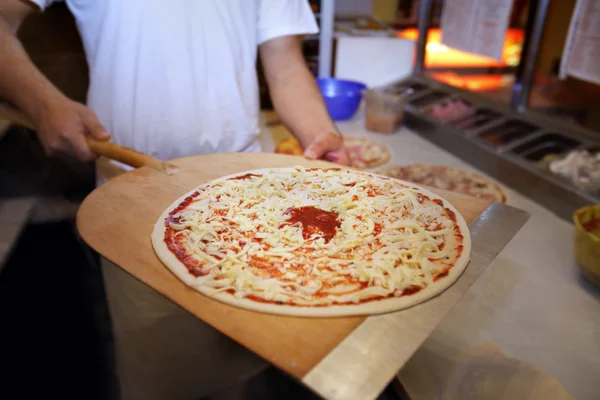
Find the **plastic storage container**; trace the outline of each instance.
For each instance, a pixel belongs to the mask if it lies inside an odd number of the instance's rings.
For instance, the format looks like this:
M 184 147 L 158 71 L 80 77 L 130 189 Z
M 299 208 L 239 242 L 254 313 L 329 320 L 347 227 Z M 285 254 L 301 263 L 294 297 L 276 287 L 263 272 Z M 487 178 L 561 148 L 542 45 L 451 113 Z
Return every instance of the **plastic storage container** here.
M 411 89 L 398 92 L 386 91 L 380 88 L 374 88 L 366 91 L 365 95 L 366 111 L 365 125 L 368 130 L 383 133 L 394 133 L 403 121 L 404 113 L 404 108 L 407 103 L 408 98 L 412 91 Z

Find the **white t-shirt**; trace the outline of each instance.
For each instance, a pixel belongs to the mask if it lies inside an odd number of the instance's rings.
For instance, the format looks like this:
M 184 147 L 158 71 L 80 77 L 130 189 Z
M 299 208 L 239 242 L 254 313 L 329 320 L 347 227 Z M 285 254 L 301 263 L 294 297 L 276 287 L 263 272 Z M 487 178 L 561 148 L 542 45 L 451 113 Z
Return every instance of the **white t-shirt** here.
M 257 45 L 279 36 L 316 33 L 318 29 L 307 0 L 65 0 L 75 18 L 86 50 L 90 74 L 88 105 L 111 134 L 114 142 L 165 160 L 195 154 L 258 150 L 259 115 L 259 95 L 256 71 Z M 32 0 L 43 9 L 55 0 Z

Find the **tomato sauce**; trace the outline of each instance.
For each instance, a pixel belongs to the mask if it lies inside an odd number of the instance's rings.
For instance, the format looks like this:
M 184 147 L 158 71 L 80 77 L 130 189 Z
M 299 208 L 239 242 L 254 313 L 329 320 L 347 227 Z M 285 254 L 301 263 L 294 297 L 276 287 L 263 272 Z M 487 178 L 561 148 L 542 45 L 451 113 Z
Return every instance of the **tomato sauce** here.
M 229 180 L 245 180 L 250 179 L 254 177 L 262 177 L 262 175 L 252 174 L 253 173 L 249 173 L 247 174 L 235 177 L 229 178 Z
M 437 274 L 434 279 L 434 282 L 436 282 L 440 279 L 445 277 L 448 276 L 449 272 L 449 270 L 447 269 Z
M 172 222 L 178 223 L 180 219 L 174 216 L 187 208 L 191 202 L 193 202 L 197 196 L 199 196 L 200 193 L 196 191 L 192 194 L 184 199 L 178 206 L 169 213 L 169 217 L 165 219 L 165 226 L 169 227 L 167 226 Z
M 420 291 L 422 288 L 418 286 L 413 286 L 415 285 L 405 288 L 402 292 L 402 296 L 411 295 L 416 293 Z
M 373 234 L 375 235 L 379 235 L 381 233 L 382 229 L 382 225 L 378 223 L 375 223 L 374 227 L 374 231 Z
M 455 213 L 451 210 L 447 208 L 445 209 L 446 213 L 451 220 L 452 222 L 456 223 L 457 220 L 456 217 Z
M 179 223 L 179 218 L 175 216 L 177 214 L 186 209 L 200 194 L 200 192 L 196 191 L 186 198 L 174 209 L 170 212 L 168 217 L 165 220 L 165 224 L 166 228 L 164 242 L 172 253 L 182 262 L 193 276 L 197 277 L 208 274 L 202 271 L 203 264 L 187 252 L 186 248 L 182 244 L 183 236 L 174 236 L 178 232 L 170 228 L 170 222 Z
M 598 218 L 594 218 L 589 221 L 581 224 L 583 229 L 587 232 L 590 233 L 598 231 L 600 231 L 600 219 Z
M 367 196 L 369 197 L 373 197 L 378 196 L 383 194 L 381 192 L 371 188 L 369 188 L 367 192 Z
M 281 262 L 260 257 L 256 256 L 252 256 L 248 264 L 263 271 L 271 277 L 281 279 L 283 276 L 279 269 L 283 266 Z
M 309 168 L 305 170 L 307 171 L 307 172 L 323 170 L 322 168 Z M 324 170 L 327 171 L 341 171 L 341 168 L 328 168 Z
M 297 223 L 301 224 L 303 228 L 303 237 L 305 240 L 310 238 L 315 233 L 322 235 L 327 244 L 334 236 L 337 228 L 341 227 L 341 223 L 338 219 L 338 213 L 334 211 L 327 211 L 311 206 L 303 206 L 305 207 L 290 208 L 284 212 L 284 215 L 290 214 L 290 218 L 283 225 L 293 225 Z
M 182 242 L 183 236 L 175 236 L 176 232 L 175 230 L 168 228 L 165 233 L 164 241 L 169 249 L 186 267 L 190 273 L 195 277 L 203 276 L 209 273 L 202 270 L 203 264 L 192 255 L 188 253 L 186 248 Z

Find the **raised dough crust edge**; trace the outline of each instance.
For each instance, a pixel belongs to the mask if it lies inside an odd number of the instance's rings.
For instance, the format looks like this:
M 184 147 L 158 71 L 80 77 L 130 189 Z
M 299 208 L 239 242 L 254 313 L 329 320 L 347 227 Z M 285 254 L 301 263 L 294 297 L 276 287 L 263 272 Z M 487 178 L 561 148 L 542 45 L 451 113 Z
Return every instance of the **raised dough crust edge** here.
M 164 221 L 172 210 L 186 198 L 197 190 L 198 186 L 176 200 L 162 213 L 154 227 L 152 234 L 152 243 L 157 256 L 165 266 L 185 284 L 206 296 L 232 306 L 260 312 L 281 315 L 305 317 L 332 317 L 370 315 L 379 314 L 402 310 L 424 302 L 440 294 L 452 285 L 459 278 L 466 268 L 470 259 L 471 247 L 471 239 L 468 227 L 463 217 L 449 202 L 437 195 L 412 183 L 367 172 L 350 170 L 354 173 L 376 176 L 380 178 L 392 179 L 420 191 L 431 199 L 441 199 L 446 207 L 455 213 L 457 222 L 463 237 L 463 250 L 460 257 L 445 278 L 414 294 L 397 298 L 392 298 L 354 305 L 341 305 L 317 307 L 309 307 L 282 305 L 256 302 L 248 299 L 238 299 L 227 293 L 219 293 L 212 295 L 204 287 L 195 285 L 195 279 L 188 271 L 184 264 L 180 262 L 168 248 L 164 241 L 165 229 Z M 267 168 L 241 172 L 216 179 L 201 185 L 211 184 L 250 173 L 266 173 L 273 170 L 294 170 L 294 166 L 284 168 Z

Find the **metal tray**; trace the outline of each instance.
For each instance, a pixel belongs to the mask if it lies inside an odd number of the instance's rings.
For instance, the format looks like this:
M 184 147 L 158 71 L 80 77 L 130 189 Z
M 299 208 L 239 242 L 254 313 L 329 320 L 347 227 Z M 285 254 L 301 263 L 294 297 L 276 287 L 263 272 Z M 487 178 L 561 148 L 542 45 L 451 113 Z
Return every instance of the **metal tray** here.
M 468 135 L 472 135 L 476 131 L 498 122 L 502 118 L 502 114 L 488 108 L 476 108 L 474 115 L 457 119 L 449 122 L 449 123 L 462 133 Z
M 539 127 L 519 119 L 510 119 L 494 124 L 478 134 L 479 139 L 486 143 L 489 146 L 496 148 L 505 147 L 511 144 L 524 139 L 528 137 L 540 129 Z
M 470 92 L 455 88 L 421 75 L 413 75 L 406 79 L 413 84 L 417 82 L 429 88 L 411 96 L 406 107 L 406 124 L 418 134 L 459 157 L 508 186 L 531 198 L 563 218 L 570 221 L 574 211 L 587 204 L 600 203 L 600 188 L 585 190 L 550 172 L 543 164 L 544 157 L 550 154 L 565 154 L 571 150 L 583 148 L 600 148 L 600 136 L 561 120 L 548 117 L 532 111 L 518 113 L 505 106 Z M 427 113 L 435 103 L 454 98 L 464 99 L 477 107 L 473 119 L 463 118 L 453 121 L 439 121 Z
M 586 193 L 590 194 L 592 196 L 600 197 L 600 182 L 589 184 L 591 185 L 582 185 L 572 181 L 569 179 L 560 175 L 553 173 L 549 168 L 549 161 L 547 162 L 542 161 L 538 163 L 538 167 L 542 168 L 542 169 L 553 177 L 565 183 L 566 184 L 571 185 Z M 600 152 L 600 147 L 591 146 L 586 146 L 582 145 L 577 147 L 556 156 L 563 158 L 567 156 L 571 151 L 575 151 L 586 150 L 592 153 L 596 153 Z
M 548 156 L 561 155 L 567 153 L 572 150 L 581 145 L 579 141 L 557 133 L 545 133 L 541 135 L 513 148 L 512 152 L 532 162 L 539 162 Z
M 422 92 L 420 96 L 413 97 L 408 100 L 408 104 L 418 109 L 426 107 L 434 103 L 449 97 L 449 93 L 437 90 L 431 90 L 433 91 Z
M 417 82 L 407 81 L 403 81 L 393 85 L 387 86 L 387 92 L 391 93 L 396 94 L 402 93 L 406 91 L 410 91 L 416 94 L 420 94 L 424 91 L 429 91 L 428 87 L 424 84 Z
M 459 96 L 452 95 L 454 96 L 445 97 L 425 107 L 420 111 L 425 114 L 426 114 L 442 123 L 449 123 L 454 120 L 466 118 L 470 116 L 475 113 L 476 109 L 472 102 Z M 460 102 L 462 103 L 471 109 L 468 115 L 450 116 L 446 118 L 441 118 L 434 114 L 436 107 L 440 107 L 442 108 L 451 106 L 454 102 Z

